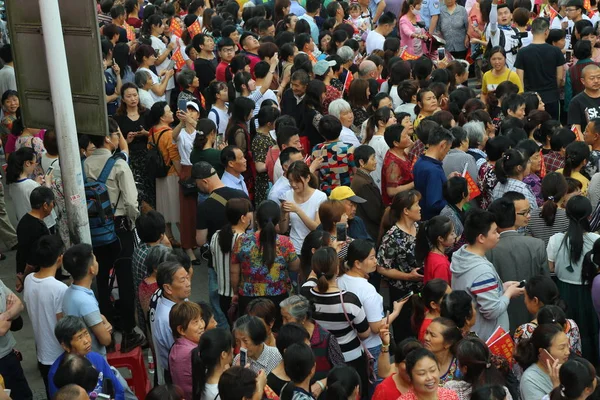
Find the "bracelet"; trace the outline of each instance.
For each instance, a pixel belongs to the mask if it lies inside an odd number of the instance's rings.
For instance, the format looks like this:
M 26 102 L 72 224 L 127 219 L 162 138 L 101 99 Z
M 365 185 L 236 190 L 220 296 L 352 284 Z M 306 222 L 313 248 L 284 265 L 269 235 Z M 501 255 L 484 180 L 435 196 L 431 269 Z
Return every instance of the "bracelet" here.
M 381 351 L 381 353 L 389 353 L 389 348 L 382 348 Z
M 388 349 L 390 346 L 390 344 L 384 345 L 386 344 L 382 344 L 382 349 Z
M 325 391 L 325 386 L 321 381 L 317 380 L 316 382 L 320 387 L 322 391 Z

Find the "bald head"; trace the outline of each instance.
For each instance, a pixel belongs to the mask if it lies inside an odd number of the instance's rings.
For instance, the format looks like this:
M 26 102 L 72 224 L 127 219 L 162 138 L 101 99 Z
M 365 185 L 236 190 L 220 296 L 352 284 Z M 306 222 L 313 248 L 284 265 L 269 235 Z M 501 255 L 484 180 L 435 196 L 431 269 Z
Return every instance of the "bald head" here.
M 582 72 L 581 81 L 583 84 L 588 95 L 596 95 L 600 93 L 600 67 L 594 64 L 590 64 L 583 68 Z
M 54 400 L 88 400 L 89 396 L 81 386 L 74 384 L 69 384 L 57 390 L 59 391 L 54 395 Z
M 599 69 L 600 71 L 600 67 L 598 65 L 594 64 L 588 64 L 587 66 L 583 68 L 582 73 L 582 77 L 586 78 L 585 77 L 589 74 L 587 73 L 598 72 Z
M 369 60 L 363 60 L 359 66 L 359 74 L 360 78 L 365 79 L 376 78 L 377 67 L 375 63 L 373 61 Z

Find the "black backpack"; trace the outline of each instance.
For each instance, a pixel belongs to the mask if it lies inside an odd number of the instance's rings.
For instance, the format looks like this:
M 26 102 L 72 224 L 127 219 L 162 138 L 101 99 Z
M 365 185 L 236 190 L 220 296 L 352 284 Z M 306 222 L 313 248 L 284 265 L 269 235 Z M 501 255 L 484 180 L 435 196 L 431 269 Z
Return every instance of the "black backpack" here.
M 146 172 L 149 177 L 153 179 L 166 177 L 172 164 L 172 162 L 167 165 L 164 160 L 162 153 L 159 147 L 159 143 L 162 136 L 168 129 L 167 128 L 161 132 L 158 137 L 158 140 L 154 141 L 154 132 L 151 137 L 153 140 L 148 142 L 150 148 L 147 153 L 146 158 Z
M 482 72 L 486 72 L 491 70 L 490 58 L 491 56 L 491 49 L 496 46 L 492 46 L 491 37 L 486 46 L 485 50 L 483 54 L 482 67 Z M 522 46 L 522 41 L 520 33 L 516 27 L 512 27 L 513 33 L 512 38 L 518 39 L 518 47 L 511 49 L 515 54 Z M 498 47 L 505 49 L 506 40 L 506 36 L 507 32 L 502 29 L 498 28 L 500 34 Z

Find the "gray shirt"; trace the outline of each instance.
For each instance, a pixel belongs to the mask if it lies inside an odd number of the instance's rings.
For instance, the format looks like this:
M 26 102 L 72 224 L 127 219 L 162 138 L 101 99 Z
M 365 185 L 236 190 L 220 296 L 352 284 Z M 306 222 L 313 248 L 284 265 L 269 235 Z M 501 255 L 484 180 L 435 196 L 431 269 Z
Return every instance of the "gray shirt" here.
M 553 385 L 549 375 L 544 372 L 537 364 L 533 364 L 527 368 L 523 374 L 520 385 L 521 398 L 529 400 L 540 400 L 552 391 Z
M 443 161 L 443 169 L 446 176 L 453 172 L 459 172 L 461 175 L 466 165 L 467 165 L 467 171 L 470 175 L 474 182 L 477 182 L 478 172 L 477 166 L 475 160 L 472 155 L 460 150 L 455 148 L 450 150 L 446 156 Z
M 439 22 L 439 29 L 443 36 L 446 42 L 445 48 L 449 51 L 465 51 L 466 49 L 464 43 L 467 32 L 468 22 L 468 15 L 465 7 L 457 4 L 453 13 L 450 13 L 444 4 L 441 8 Z
M 0 359 L 11 353 L 16 344 L 16 341 L 13 336 L 12 332 L 8 331 L 4 336 L 0 336 Z M 6 306 L 7 298 L 10 295 L 14 293 L 5 286 L 3 282 L 0 279 L 0 313 L 6 312 L 7 308 Z

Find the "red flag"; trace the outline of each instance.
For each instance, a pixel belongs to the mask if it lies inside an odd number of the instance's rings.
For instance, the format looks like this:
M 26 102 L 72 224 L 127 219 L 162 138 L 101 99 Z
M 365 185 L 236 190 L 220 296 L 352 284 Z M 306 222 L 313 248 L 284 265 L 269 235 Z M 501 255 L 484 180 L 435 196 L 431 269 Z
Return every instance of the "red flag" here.
M 342 95 L 343 97 L 344 92 L 349 90 L 352 80 L 353 82 L 353 77 L 352 73 L 348 69 L 346 76 L 343 89 L 342 91 Z
M 172 18 L 171 21 L 169 28 L 169 31 L 174 35 L 178 37 L 181 37 L 183 32 L 183 30 L 179 22 L 176 18 Z
M 553 7 L 549 6 L 546 8 L 549 14 L 550 20 L 551 22 L 558 14 L 558 13 Z
M 469 200 L 471 200 L 477 197 L 481 194 L 481 192 L 479 188 L 473 179 L 467 171 L 464 176 L 467 182 L 469 193 Z
M 400 55 L 400 58 L 407 61 L 412 60 L 416 60 L 420 58 L 419 56 L 411 54 L 408 52 L 406 46 L 404 46 Z
M 505 331 L 500 327 L 498 327 L 486 342 L 490 351 L 492 354 L 504 357 L 510 363 L 511 367 L 514 363 L 513 353 L 515 346 L 514 342 L 511 337 L 509 333 Z
M 191 25 L 187 28 L 188 33 L 189 33 L 191 38 L 192 38 L 196 35 L 201 33 L 201 27 L 200 23 L 198 19 L 196 19 L 196 21 Z
M 591 11 L 591 7 L 590 0 L 584 0 L 583 2 L 583 6 L 586 11 L 589 12 Z
M 185 64 L 185 62 L 181 49 L 181 47 L 178 47 L 176 51 L 174 52 L 172 57 L 171 59 L 175 61 L 175 65 L 177 70 L 181 70 Z
M 125 22 L 124 26 L 126 30 L 127 34 L 127 39 L 130 43 L 131 42 L 136 40 L 136 36 L 134 28 L 130 25 L 126 23 Z
M 544 157 L 542 151 L 540 151 L 540 158 L 541 160 L 539 176 L 543 179 L 546 175 L 547 172 L 545 164 Z

